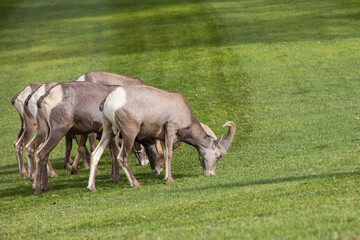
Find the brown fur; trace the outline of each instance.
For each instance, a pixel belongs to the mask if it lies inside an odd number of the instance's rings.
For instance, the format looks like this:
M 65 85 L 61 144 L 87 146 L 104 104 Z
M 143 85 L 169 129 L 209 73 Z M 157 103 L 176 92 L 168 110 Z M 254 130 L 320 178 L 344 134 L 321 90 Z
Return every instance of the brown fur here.
M 127 175 L 131 187 L 138 187 L 140 185 L 132 173 L 128 165 L 128 158 L 130 151 L 135 139 L 144 141 L 148 139 L 157 139 L 165 141 L 165 151 L 164 151 L 166 171 L 165 176 L 165 181 L 170 182 L 174 181 L 171 175 L 171 164 L 173 145 L 176 141 L 185 142 L 195 147 L 199 153 L 199 158 L 204 171 L 204 175 L 215 174 L 216 164 L 219 158 L 227 152 L 221 144 L 222 138 L 217 139 L 207 134 L 193 114 L 189 106 L 181 94 L 174 92 L 169 92 L 147 86 L 124 86 L 116 89 L 108 95 L 103 105 L 103 123 L 104 127 L 102 137 L 96 149 L 93 153 L 94 158 L 92 160 L 95 167 L 99 160 L 103 150 L 112 136 L 112 125 L 120 130 L 123 140 L 123 144 L 119 159 L 120 163 Z M 88 189 L 92 191 L 95 190 L 95 179 L 94 168 L 92 164 L 90 171 Z M 229 136 L 230 130 L 226 138 L 232 141 L 233 135 Z

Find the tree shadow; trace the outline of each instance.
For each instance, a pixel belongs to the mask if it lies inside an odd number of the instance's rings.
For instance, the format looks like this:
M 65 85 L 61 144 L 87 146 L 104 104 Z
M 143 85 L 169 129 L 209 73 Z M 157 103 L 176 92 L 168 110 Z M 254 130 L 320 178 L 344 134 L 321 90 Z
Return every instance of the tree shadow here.
M 336 6 L 312 1 L 295 4 L 285 0 L 264 2 L 248 1 L 235 7 L 224 6 L 214 7 L 212 1 L 199 2 L 194 0 L 180 1 L 170 1 L 160 0 L 149 3 L 148 1 L 113 1 L 107 5 L 102 2 L 85 3 L 78 1 L 67 3 L 24 7 L 24 11 L 31 13 L 32 19 L 30 19 L 37 29 L 47 33 L 52 25 L 56 38 L 63 39 L 64 43 L 68 43 L 66 48 L 60 47 L 52 49 L 51 55 L 46 49 L 24 53 L 13 53 L 6 59 L 6 63 L 16 64 L 19 58 L 36 61 L 45 61 L 66 58 L 72 56 L 90 57 L 95 53 L 106 53 L 112 55 L 124 55 L 150 52 L 155 51 L 165 51 L 190 47 L 206 46 L 208 47 L 233 46 L 241 44 L 286 42 L 308 40 L 322 40 L 326 39 L 359 37 L 360 33 L 357 29 L 360 17 L 358 12 L 345 14 L 334 10 L 341 9 L 347 9 L 346 6 Z M 29 26 L 20 24 L 14 31 L 20 31 L 30 35 L 23 38 L 12 39 L 6 44 L 8 49 L 14 48 L 18 49 L 39 46 L 39 40 L 29 32 L 23 31 Z M 80 41 L 85 37 L 98 41 L 102 39 L 94 39 L 98 32 L 107 30 L 110 34 L 102 44 L 92 44 L 91 49 L 70 43 Z M 277 14 L 270 19 L 262 16 Z M 188 5 L 193 7 L 185 12 L 182 8 L 188 9 Z M 70 38 L 65 32 L 73 33 Z M 51 24 L 43 24 L 49 20 Z M 245 13 L 252 14 L 244 17 Z M 286 14 L 293 12 L 297 14 Z M 77 31 L 73 32 L 76 27 Z

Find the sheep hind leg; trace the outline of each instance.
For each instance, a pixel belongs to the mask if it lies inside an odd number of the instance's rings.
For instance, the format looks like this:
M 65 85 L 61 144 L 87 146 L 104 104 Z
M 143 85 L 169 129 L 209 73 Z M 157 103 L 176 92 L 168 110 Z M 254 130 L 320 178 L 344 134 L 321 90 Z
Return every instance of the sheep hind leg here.
M 51 188 L 52 187 L 48 184 L 47 175 L 47 163 L 49 162 L 48 157 L 50 153 L 55 147 L 61 139 L 66 133 L 68 131 L 63 128 L 61 129 L 53 128 L 50 132 L 49 136 L 44 144 L 41 148 L 36 154 L 37 163 L 36 176 L 34 184 L 35 186 L 35 194 L 41 194 L 41 183 L 42 181 L 44 190 L 50 190 Z
M 117 160 L 118 160 L 126 175 L 129 181 L 130 185 L 130 187 L 140 187 L 141 185 L 137 180 L 130 169 L 128 162 L 128 158 L 133 146 L 138 130 L 136 131 L 132 131 L 128 133 L 124 132 L 122 132 L 123 140 L 119 155 L 118 154 Z
M 16 150 L 18 161 L 19 167 L 19 171 L 21 175 L 25 178 L 29 177 L 25 167 L 23 157 L 23 153 L 25 145 L 31 138 L 37 128 L 37 124 L 33 121 L 27 120 L 28 121 L 24 121 L 24 130 L 22 135 L 19 140 L 16 144 Z
M 90 172 L 88 184 L 87 189 L 91 191 L 96 191 L 95 184 L 95 178 L 97 166 L 101 156 L 111 140 L 114 136 L 113 132 L 111 128 L 111 124 L 107 119 L 103 118 L 103 131 L 101 139 L 99 143 L 91 155 L 90 166 Z
M 17 136 L 13 143 L 13 147 L 14 145 L 17 160 L 19 173 L 21 174 L 21 166 L 18 155 L 17 144 L 22 137 L 24 132 L 23 118 L 21 118 L 21 127 Z

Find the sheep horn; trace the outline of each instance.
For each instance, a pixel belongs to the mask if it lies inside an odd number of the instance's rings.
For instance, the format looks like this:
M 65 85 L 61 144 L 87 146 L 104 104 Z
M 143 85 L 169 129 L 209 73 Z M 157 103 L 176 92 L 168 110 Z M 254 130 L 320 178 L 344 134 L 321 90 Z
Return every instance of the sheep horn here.
M 158 154 L 162 156 L 163 154 L 163 147 L 160 140 L 156 140 L 155 145 L 156 149 L 158 153 Z M 177 142 L 173 144 L 173 150 L 174 150 L 180 146 L 182 142 Z M 177 140 L 176 136 L 174 140 Z
M 217 139 L 217 137 L 213 131 L 206 125 L 200 122 L 200 124 L 201 126 L 208 135 L 216 139 Z
M 173 150 L 174 150 L 179 147 L 182 143 L 183 142 L 177 142 L 173 144 Z
M 141 147 L 140 143 L 136 142 L 134 144 L 134 148 L 137 153 L 139 153 L 141 151 Z
M 235 134 L 236 128 L 235 122 L 229 121 L 222 126 L 225 127 L 229 127 L 229 130 L 227 134 L 222 140 L 220 143 L 221 147 L 222 146 L 227 152 L 233 140 Z
M 156 140 L 155 145 L 156 149 L 158 153 L 158 154 L 162 156 L 164 154 L 163 151 L 160 140 Z

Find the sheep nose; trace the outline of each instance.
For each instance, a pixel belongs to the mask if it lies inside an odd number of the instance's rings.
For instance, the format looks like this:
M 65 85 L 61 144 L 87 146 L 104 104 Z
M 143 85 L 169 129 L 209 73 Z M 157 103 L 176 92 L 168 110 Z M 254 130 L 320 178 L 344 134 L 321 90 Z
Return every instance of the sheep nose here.
M 161 174 L 161 173 L 163 169 L 164 168 L 158 168 L 150 170 L 152 171 L 152 174 L 157 174 L 157 175 Z

